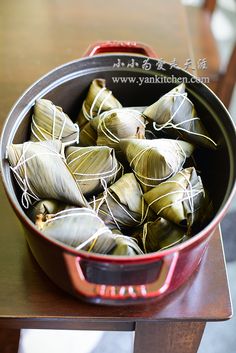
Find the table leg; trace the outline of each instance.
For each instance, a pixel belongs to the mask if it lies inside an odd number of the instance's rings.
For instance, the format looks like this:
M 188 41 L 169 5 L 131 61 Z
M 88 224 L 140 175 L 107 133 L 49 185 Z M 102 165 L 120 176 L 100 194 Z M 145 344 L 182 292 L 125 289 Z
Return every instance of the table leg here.
M 166 321 L 158 322 L 151 321 L 149 322 L 137 322 L 135 328 L 135 332 L 134 353 L 142 353 L 146 352 L 151 353 L 196 353 L 198 349 L 204 330 L 206 322 L 164 322 Z
M 10 329 L 0 328 L 0 353 L 16 353 L 18 352 L 18 348 L 20 336 L 20 330 L 18 329 Z

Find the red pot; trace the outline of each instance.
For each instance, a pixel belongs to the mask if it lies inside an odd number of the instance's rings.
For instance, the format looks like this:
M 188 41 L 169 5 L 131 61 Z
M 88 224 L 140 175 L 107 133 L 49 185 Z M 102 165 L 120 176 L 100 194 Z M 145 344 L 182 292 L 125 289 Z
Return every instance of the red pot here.
M 90 302 L 110 304 L 136 303 L 146 301 L 152 298 L 160 298 L 174 290 L 184 283 L 190 276 L 199 264 L 207 247 L 211 235 L 225 213 L 233 196 L 233 192 L 235 188 L 236 160 L 235 156 L 236 146 L 236 135 L 233 123 L 228 112 L 220 101 L 211 90 L 201 83 L 196 81 L 188 72 L 175 68 L 171 68 L 169 64 L 164 64 L 165 71 L 157 70 L 157 59 L 147 57 L 155 57 L 154 52 L 144 44 L 116 42 L 98 43 L 90 48 L 87 53 L 88 57 L 64 64 L 49 73 L 37 81 L 21 96 L 12 109 L 8 117 L 3 130 L 1 142 L 1 164 L 3 181 L 7 195 L 13 207 L 24 227 L 27 241 L 34 256 L 41 267 L 56 284 L 65 290 L 78 297 Z M 174 83 L 158 83 L 152 84 L 145 82 L 141 85 L 123 80 L 118 83 L 114 82 L 114 77 L 130 77 L 137 80 L 141 77 L 156 77 L 163 74 L 181 79 L 188 79 L 188 93 L 204 123 L 214 138 L 219 144 L 217 151 L 199 150 L 195 156 L 213 200 L 214 208 L 214 216 L 210 223 L 200 232 L 186 242 L 166 250 L 135 257 L 123 257 L 95 254 L 82 251 L 76 251 L 58 242 L 48 238 L 39 232 L 24 212 L 19 201 L 19 191 L 12 177 L 8 163 L 5 158 L 6 146 L 11 143 L 21 143 L 27 140 L 29 129 L 30 118 L 35 99 L 43 97 L 51 100 L 57 105 L 61 106 L 72 118 L 76 118 L 89 85 L 94 78 L 102 77 L 106 79 L 107 85 L 124 106 L 142 106 L 150 104 L 173 87 Z M 112 54 L 110 52 L 124 52 Z

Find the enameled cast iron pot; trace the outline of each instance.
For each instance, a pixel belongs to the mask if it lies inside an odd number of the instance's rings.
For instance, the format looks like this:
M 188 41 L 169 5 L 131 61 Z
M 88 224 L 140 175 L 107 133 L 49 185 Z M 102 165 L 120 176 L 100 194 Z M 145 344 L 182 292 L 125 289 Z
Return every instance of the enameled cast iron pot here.
M 87 53 L 87 57 L 67 63 L 50 72 L 32 85 L 20 98 L 11 110 L 4 127 L 1 143 L 1 158 L 2 176 L 7 195 L 17 215 L 23 224 L 27 241 L 34 256 L 41 267 L 57 285 L 74 295 L 90 302 L 112 304 L 139 302 L 147 301 L 152 298 L 159 298 L 174 290 L 187 280 L 199 264 L 208 245 L 210 237 L 225 213 L 232 198 L 235 185 L 236 163 L 236 135 L 233 123 L 228 112 L 214 93 L 203 84 L 197 81 L 187 72 L 180 69 L 172 68 L 166 63 L 163 70 L 157 70 L 157 60 L 152 58 L 147 60 L 147 56 L 156 57 L 149 47 L 137 43 L 109 42 L 95 44 Z M 95 78 L 105 78 L 108 86 L 124 106 L 145 106 L 152 103 L 178 83 L 150 83 L 145 80 L 141 86 L 139 77 L 145 78 L 156 77 L 162 75 L 188 79 L 187 88 L 189 96 L 194 103 L 198 113 L 213 138 L 219 145 L 217 151 L 199 150 L 195 153 L 195 158 L 199 167 L 202 171 L 206 186 L 209 190 L 214 204 L 214 216 L 210 223 L 200 232 L 192 238 L 184 243 L 163 251 L 130 258 L 95 254 L 74 250 L 56 241 L 47 238 L 39 232 L 27 216 L 21 206 L 19 199 L 20 194 L 10 172 L 9 165 L 5 158 L 6 146 L 11 143 L 21 143 L 29 139 L 29 127 L 32 108 L 37 98 L 43 97 L 62 107 L 69 116 L 75 119 L 78 113 L 90 83 Z M 122 81 L 114 82 L 114 77 L 129 77 L 138 79 L 136 83 Z

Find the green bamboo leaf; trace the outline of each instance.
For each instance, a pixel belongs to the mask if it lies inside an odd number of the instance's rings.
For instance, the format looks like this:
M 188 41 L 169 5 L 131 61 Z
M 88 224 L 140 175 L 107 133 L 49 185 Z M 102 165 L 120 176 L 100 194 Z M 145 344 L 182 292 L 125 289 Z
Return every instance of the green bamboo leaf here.
M 146 192 L 160 183 L 178 172 L 183 166 L 186 159 L 193 153 L 193 146 L 185 141 L 166 139 L 144 140 L 126 139 L 120 140 L 120 147 L 127 159 L 136 177 L 141 184 L 143 190 Z
M 84 250 L 104 254 L 108 253 L 110 250 L 116 246 L 115 236 L 105 225 L 103 221 L 99 218 L 95 212 L 87 208 L 69 208 L 71 209 L 64 210 L 52 215 L 47 215 L 45 222 L 42 216 L 44 215 L 39 215 L 36 223 L 37 228 L 47 236 L 61 242 L 78 250 Z
M 126 173 L 122 177 L 100 195 L 96 198 L 95 203 L 91 201 L 91 206 L 94 205 L 96 210 L 107 226 L 112 229 L 112 228 L 116 227 L 121 230 L 126 228 L 135 227 L 141 224 L 146 218 L 150 219 L 153 215 L 152 211 L 147 213 L 147 206 L 144 200 L 142 191 L 139 184 L 136 179 L 133 173 Z
M 81 110 L 78 116 L 78 124 L 81 129 L 91 120 L 96 116 L 105 111 L 116 108 L 121 108 L 120 102 L 113 96 L 111 91 L 106 87 L 106 80 L 99 78 L 94 80 L 93 80 L 89 88 L 88 94 L 85 99 Z
M 32 117 L 31 128 L 31 132 L 30 141 L 37 141 L 54 140 L 58 139 L 61 140 L 63 144 L 68 145 L 74 144 L 79 142 L 79 129 L 78 125 L 73 123 L 66 113 L 64 113 L 61 107 L 55 106 L 50 100 L 42 99 L 38 99 L 35 103 L 34 109 L 34 113 Z
M 158 132 L 163 131 L 167 133 L 171 137 L 175 138 L 177 137 L 181 139 L 203 147 L 214 149 L 217 147 L 217 143 L 211 138 L 200 117 L 198 116 L 193 103 L 188 97 L 188 96 L 184 82 L 164 95 L 153 104 L 145 109 L 143 113 L 153 123 L 154 131 Z
M 121 139 L 128 138 L 137 139 L 141 139 L 145 138 L 145 120 L 141 113 L 136 110 L 134 110 L 127 108 L 123 108 L 119 109 L 115 109 L 105 112 L 99 116 L 99 121 L 97 131 L 97 145 L 106 145 L 111 147 L 118 151 L 120 150 L 119 143 Z
M 12 144 L 7 147 L 7 153 L 12 172 L 18 184 L 23 191 L 22 198 L 22 205 L 26 208 L 35 201 L 48 198 L 58 200 L 70 204 L 80 206 L 88 206 L 88 204 L 76 182 L 73 176 L 66 165 L 63 156 L 61 155 L 62 143 L 58 140 L 49 140 L 41 142 L 26 142 L 22 144 Z
M 148 222 L 138 229 L 131 235 L 136 238 L 137 238 L 143 249 L 144 249 L 145 253 L 154 252 L 159 250 L 163 250 L 187 240 L 186 230 L 182 228 L 177 226 L 173 223 L 159 216 L 154 222 Z
M 190 167 L 182 170 L 172 177 L 164 182 L 163 182 L 151 190 L 144 194 L 144 198 L 148 204 L 158 216 L 162 217 L 180 226 L 187 227 L 191 227 L 198 219 L 199 211 L 205 204 L 205 192 L 200 177 L 198 176 L 194 167 Z
M 135 240 L 127 236 L 122 235 L 124 236 L 117 235 L 115 238 L 116 245 L 115 246 L 110 253 L 111 255 L 126 256 L 135 256 L 143 254 L 142 250 L 140 248 Z
M 93 146 L 89 147 L 68 147 L 66 150 L 66 160 L 68 168 L 70 169 L 75 178 L 77 183 L 81 190 L 84 195 L 94 195 L 99 193 L 104 190 L 104 182 L 106 186 L 108 186 L 113 183 L 121 176 L 123 172 L 123 168 L 121 164 L 117 161 L 114 150 L 106 146 Z

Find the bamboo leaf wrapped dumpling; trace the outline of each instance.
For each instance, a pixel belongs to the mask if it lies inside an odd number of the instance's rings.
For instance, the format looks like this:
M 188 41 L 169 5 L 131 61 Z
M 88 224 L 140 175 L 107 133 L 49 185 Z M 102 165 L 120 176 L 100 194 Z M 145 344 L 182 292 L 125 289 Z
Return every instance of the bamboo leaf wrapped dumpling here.
M 110 253 L 111 255 L 126 256 L 134 256 L 143 254 L 143 252 L 140 248 L 135 240 L 127 236 L 121 235 L 116 235 L 115 240 L 116 245 L 115 246 Z
M 99 121 L 97 129 L 97 145 L 106 145 L 111 147 L 119 151 L 119 143 L 121 139 L 129 138 L 132 139 L 141 139 L 145 138 L 145 119 L 139 111 L 133 109 L 125 108 L 115 109 L 105 112 L 99 117 Z
M 101 181 L 103 180 L 108 186 L 121 176 L 123 172 L 123 167 L 117 160 L 115 155 L 114 150 L 106 146 L 93 146 L 89 147 L 68 147 L 66 150 L 66 160 L 67 164 L 81 190 L 84 195 L 98 194 L 104 190 L 104 188 Z
M 78 117 L 78 123 L 81 130 L 91 119 L 105 111 L 116 108 L 120 108 L 122 107 L 119 101 L 115 98 L 110 90 L 106 86 L 106 80 L 99 78 L 93 80 L 91 84 L 87 95 L 83 103 L 83 105 Z
M 134 237 L 139 240 L 140 243 L 145 252 L 145 253 L 154 252 L 159 250 L 163 250 L 178 244 L 182 242 L 187 239 L 186 233 L 185 229 L 177 226 L 173 223 L 159 216 L 155 221 L 151 222 L 151 221 L 146 223 L 141 227 L 136 230 L 132 235 Z
M 30 141 L 38 141 L 53 140 L 57 139 L 61 140 L 64 145 L 69 145 L 79 142 L 79 126 L 70 119 L 68 115 L 63 112 L 62 108 L 54 105 L 50 100 L 44 99 L 38 99 L 35 103 L 33 116 L 32 117 L 31 128 L 31 132 Z
M 57 200 L 49 199 L 44 199 L 46 200 L 41 200 L 32 204 L 27 213 L 32 221 L 35 222 L 36 219 L 39 214 L 45 216 L 48 214 L 54 214 L 68 207 L 66 204 Z M 69 206 L 72 207 L 74 206 Z
M 49 237 L 57 240 L 78 250 L 83 250 L 98 253 L 105 254 L 112 250 L 116 245 L 115 236 L 93 210 L 86 208 L 71 208 L 51 215 L 47 215 L 45 220 L 43 215 L 39 215 L 36 221 L 37 228 L 44 234 Z
M 178 140 L 165 139 L 145 140 L 125 139 L 120 141 L 120 148 L 124 153 L 136 177 L 140 182 L 144 192 L 146 192 L 160 183 L 178 172 L 183 166 L 187 157 L 190 157 L 193 151 L 193 145 L 187 142 Z
M 7 147 L 7 156 L 14 176 L 23 193 L 21 199 L 23 207 L 28 208 L 33 201 L 37 201 L 48 198 L 58 200 L 70 204 L 78 206 L 84 206 L 88 205 L 86 200 L 82 194 L 73 176 L 67 167 L 61 153 L 62 143 L 58 140 L 49 140 L 41 142 L 26 142 L 22 144 L 12 144 Z
M 167 132 L 172 137 L 178 137 L 200 146 L 214 149 L 217 145 L 215 141 L 210 136 L 201 120 L 197 115 L 194 105 L 188 97 L 185 88 L 186 88 L 184 82 L 164 95 L 152 105 L 145 108 L 143 114 L 150 120 L 154 122 L 153 124 L 154 130 Z
M 96 146 L 97 144 L 97 138 L 98 136 L 97 132 L 100 119 L 100 115 L 98 115 L 87 123 L 81 130 L 80 133 L 80 146 Z
M 140 225 L 144 220 L 146 216 L 151 218 L 151 213 L 147 213 L 147 206 L 143 198 L 143 194 L 140 186 L 135 177 L 132 173 L 127 173 L 122 176 L 118 181 L 105 190 L 103 194 L 101 195 L 91 203 L 94 207 L 99 216 L 100 216 L 108 227 L 112 229 L 116 227 L 119 229 L 124 229 Z
M 204 208 L 206 198 L 204 188 L 200 178 L 197 173 L 194 167 L 190 167 L 180 171 L 174 176 L 160 184 L 151 190 L 144 194 L 144 198 L 148 204 L 158 216 L 162 217 L 178 225 L 190 228 L 195 223 L 199 220 L 200 211 Z
M 81 129 L 80 134 L 80 141 L 79 146 L 96 146 L 97 144 L 97 128 L 94 128 L 92 122 L 96 119 L 100 117 L 98 115 L 97 117 L 90 121 Z

